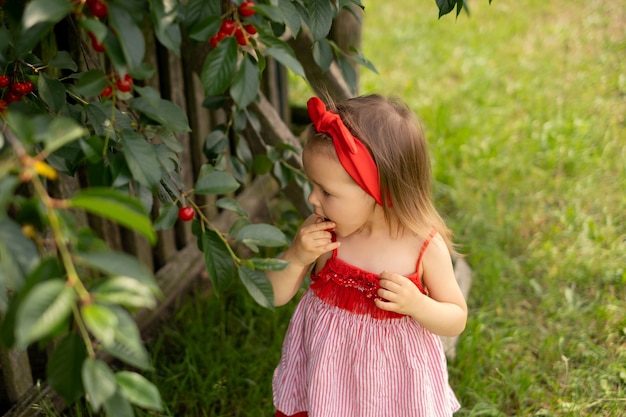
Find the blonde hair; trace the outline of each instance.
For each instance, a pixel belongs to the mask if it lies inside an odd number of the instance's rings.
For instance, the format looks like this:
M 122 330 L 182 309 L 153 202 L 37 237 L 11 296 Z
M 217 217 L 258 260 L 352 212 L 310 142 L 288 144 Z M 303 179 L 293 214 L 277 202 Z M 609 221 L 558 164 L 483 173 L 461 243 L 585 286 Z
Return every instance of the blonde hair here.
M 417 117 L 404 102 L 394 97 L 388 98 L 375 94 L 347 99 L 341 102 L 328 104 L 330 111 L 339 114 L 344 124 L 369 150 L 378 167 L 381 189 L 384 201 L 383 210 L 388 224 L 398 232 L 408 230 L 423 238 L 427 237 L 434 228 L 439 232 L 452 254 L 456 254 L 452 240 L 452 233 L 434 206 L 431 195 L 433 181 L 427 144 L 421 123 Z M 318 133 L 313 129 L 309 129 L 308 139 L 304 149 L 320 150 L 322 144 L 333 143 L 327 135 Z

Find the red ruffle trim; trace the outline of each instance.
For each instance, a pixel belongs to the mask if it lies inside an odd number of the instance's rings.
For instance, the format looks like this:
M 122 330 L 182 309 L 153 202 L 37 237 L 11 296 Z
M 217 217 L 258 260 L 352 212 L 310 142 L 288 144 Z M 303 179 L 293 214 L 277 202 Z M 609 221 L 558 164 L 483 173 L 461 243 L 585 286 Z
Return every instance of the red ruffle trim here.
M 279 411 L 276 411 L 276 413 L 275 417 L 308 417 L 308 413 L 306 412 L 299 412 L 293 415 L 289 416 Z
M 400 314 L 380 309 L 374 303 L 375 298 L 382 299 L 378 294 L 379 287 L 379 275 L 368 271 L 362 270 L 344 262 L 340 259 L 334 257 L 327 260 L 320 273 L 311 275 L 312 280 L 311 289 L 321 300 L 329 304 L 356 314 L 366 314 L 376 319 L 401 318 Z M 424 293 L 416 272 L 408 277 Z

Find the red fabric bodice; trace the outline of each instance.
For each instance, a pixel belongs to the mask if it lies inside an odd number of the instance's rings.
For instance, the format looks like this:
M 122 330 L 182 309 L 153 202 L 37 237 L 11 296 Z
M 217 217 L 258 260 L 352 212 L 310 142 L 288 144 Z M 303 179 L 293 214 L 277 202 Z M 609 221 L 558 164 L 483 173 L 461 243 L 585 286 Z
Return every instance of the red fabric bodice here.
M 359 314 L 367 314 L 377 319 L 400 318 L 401 314 L 380 309 L 374 304 L 374 298 L 382 299 L 378 296 L 379 284 L 379 274 L 364 270 L 348 263 L 337 257 L 336 249 L 322 268 L 319 273 L 311 273 L 311 290 L 323 301 L 334 306 Z M 434 233 L 434 231 L 424 243 L 421 249 L 417 263 L 415 272 L 407 277 L 415 284 L 422 293 L 428 294 L 427 289 L 423 288 L 419 274 L 422 257 Z

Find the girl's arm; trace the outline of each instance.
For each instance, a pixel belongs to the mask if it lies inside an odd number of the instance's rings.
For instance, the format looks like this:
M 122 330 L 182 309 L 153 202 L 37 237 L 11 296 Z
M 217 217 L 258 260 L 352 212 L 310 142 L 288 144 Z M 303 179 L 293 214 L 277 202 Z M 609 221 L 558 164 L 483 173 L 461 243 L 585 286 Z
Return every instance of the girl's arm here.
M 265 271 L 273 288 L 275 306 L 285 305 L 297 292 L 311 265 L 317 260 L 320 255 L 333 250 L 339 246 L 339 242 L 332 242 L 332 236 L 330 232 L 336 225 L 332 222 L 324 221 L 315 215 L 310 215 L 303 223 L 298 230 L 292 244 L 280 258 L 289 262 L 286 268 L 280 271 Z
M 411 316 L 415 320 L 431 332 L 441 336 L 456 336 L 464 330 L 467 318 L 467 304 L 455 276 L 449 252 L 441 236 L 436 235 L 427 248 L 422 259 L 424 283 L 429 292 L 428 296 L 421 293 L 414 283 L 402 275 L 385 271 L 381 274 L 379 296 L 389 301 L 375 300 L 378 307 L 387 310 Z

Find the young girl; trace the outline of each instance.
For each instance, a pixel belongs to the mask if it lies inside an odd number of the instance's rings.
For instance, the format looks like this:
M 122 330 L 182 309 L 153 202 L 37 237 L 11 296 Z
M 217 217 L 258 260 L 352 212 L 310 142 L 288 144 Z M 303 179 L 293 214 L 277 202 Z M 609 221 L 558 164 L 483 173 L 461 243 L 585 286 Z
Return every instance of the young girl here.
M 299 302 L 286 335 L 280 363 L 274 374 L 273 386 L 276 417 L 428 417 L 451 416 L 460 406 L 448 383 L 446 359 L 439 336 L 453 336 L 461 333 L 466 325 L 467 305 L 455 278 L 451 259 L 452 247 L 450 233 L 430 200 L 431 176 L 427 144 L 416 117 L 404 104 L 375 95 L 347 99 L 328 110 L 319 97 L 310 98 L 308 108 L 313 124 L 303 152 L 303 167 L 313 186 L 308 200 L 315 211 L 303 223 L 282 258 L 290 262 L 286 269 L 268 274 L 273 287 L 276 305 L 283 305 L 295 295 L 311 267 L 311 285 Z

